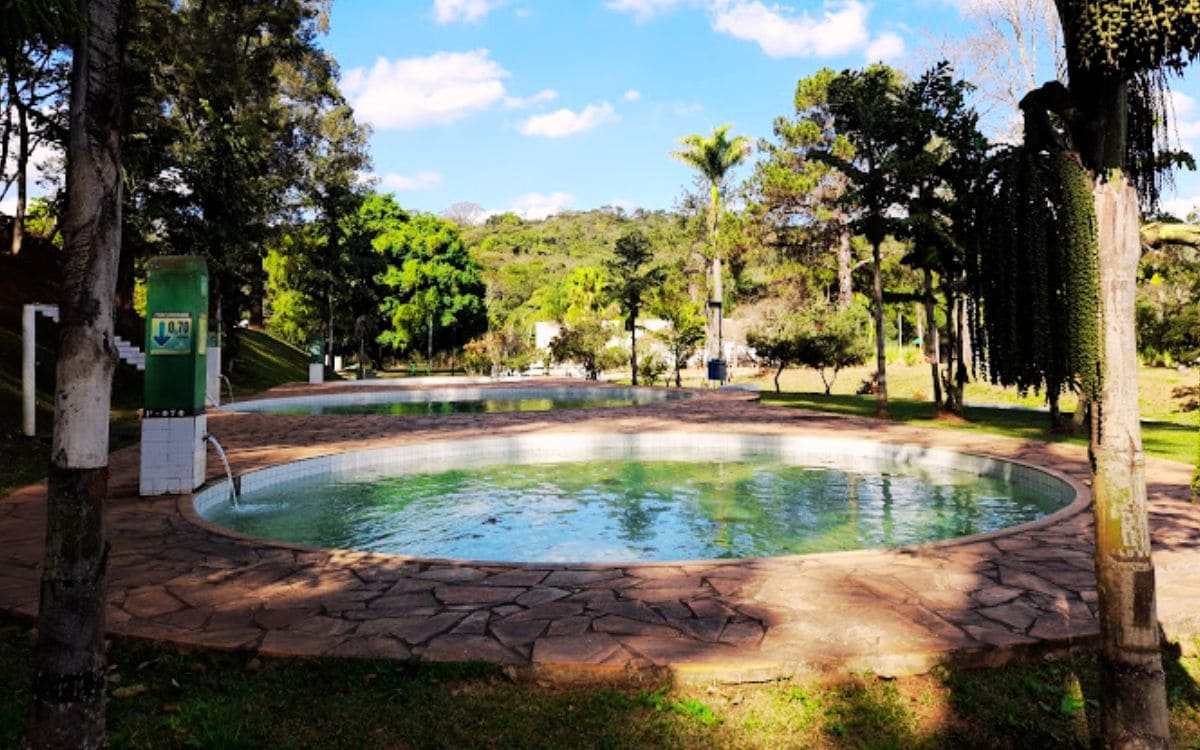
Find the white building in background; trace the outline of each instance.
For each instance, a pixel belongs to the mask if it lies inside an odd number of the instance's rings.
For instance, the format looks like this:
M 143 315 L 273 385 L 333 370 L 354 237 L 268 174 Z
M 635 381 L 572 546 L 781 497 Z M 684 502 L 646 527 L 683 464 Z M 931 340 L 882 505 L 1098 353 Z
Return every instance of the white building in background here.
M 746 344 L 745 331 L 741 323 L 726 317 L 723 322 L 723 357 L 733 366 L 744 366 L 754 361 L 753 353 Z M 639 331 L 638 338 L 640 350 L 657 353 L 669 365 L 673 365 L 665 346 L 654 334 L 670 328 L 670 322 L 662 319 L 640 319 L 638 323 Z M 556 321 L 540 321 L 535 324 L 535 348 L 544 355 L 548 353 L 551 341 L 561 332 L 562 326 Z M 628 350 L 630 335 L 624 328 L 623 320 L 608 321 L 608 327 L 613 333 L 608 342 L 608 346 Z M 578 367 L 572 365 L 549 367 L 549 356 L 544 356 L 543 373 L 572 376 L 583 374 Z M 685 365 L 691 367 L 703 367 L 703 351 L 699 349 Z

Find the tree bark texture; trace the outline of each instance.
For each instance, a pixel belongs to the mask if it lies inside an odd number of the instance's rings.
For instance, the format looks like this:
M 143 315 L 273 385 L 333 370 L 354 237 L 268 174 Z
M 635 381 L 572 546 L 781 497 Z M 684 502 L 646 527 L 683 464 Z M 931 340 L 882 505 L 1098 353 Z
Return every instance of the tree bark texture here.
M 55 424 L 48 485 L 46 544 L 42 576 L 37 665 L 27 737 L 32 748 L 92 748 L 104 745 L 104 590 L 105 548 L 102 515 L 107 492 L 108 431 L 112 376 L 117 357 L 113 336 L 113 299 L 120 246 L 121 206 L 120 163 L 120 0 L 79 0 L 87 30 L 76 43 L 73 60 L 67 178 L 67 207 L 63 228 L 65 257 L 55 400 Z
M 636 335 L 636 321 L 637 311 L 636 310 L 630 315 L 629 320 L 631 339 L 631 351 L 630 355 L 631 373 L 631 384 L 638 387 L 638 365 Z
M 29 147 L 30 138 L 27 113 L 24 103 L 20 100 L 18 88 L 15 76 L 10 75 L 8 80 L 10 104 L 16 111 L 18 139 L 16 179 L 17 195 L 11 239 L 11 253 L 15 255 L 19 254 L 23 243 L 24 225 L 27 203 Z
M 1137 362 L 1134 316 L 1136 274 L 1140 255 L 1138 199 L 1134 188 L 1123 179 L 1099 182 L 1093 191 L 1098 225 L 1102 322 L 1102 379 L 1097 427 L 1092 440 L 1096 530 L 1096 568 L 1102 648 L 1100 666 L 1102 738 L 1105 748 L 1169 748 L 1168 712 L 1155 601 L 1155 582 L 1150 543 L 1144 455 L 1141 440 L 1137 388 Z
M 837 254 L 838 298 L 838 310 L 843 311 L 848 310 L 853 301 L 852 268 L 853 260 L 850 231 L 843 226 L 842 230 L 839 234 Z
M 925 333 L 923 340 L 924 347 L 928 357 L 931 371 L 935 408 L 940 409 L 942 405 L 942 394 L 940 368 L 939 339 L 938 328 L 936 320 L 934 291 L 932 270 L 926 268 L 924 272 L 924 297 L 923 302 L 925 318 Z
M 883 297 L 883 286 L 881 264 L 881 247 L 879 242 L 874 242 L 873 247 L 873 285 L 874 313 L 876 332 L 876 347 L 877 361 L 876 384 L 876 417 L 882 419 L 889 419 L 886 371 L 886 338 L 884 322 Z

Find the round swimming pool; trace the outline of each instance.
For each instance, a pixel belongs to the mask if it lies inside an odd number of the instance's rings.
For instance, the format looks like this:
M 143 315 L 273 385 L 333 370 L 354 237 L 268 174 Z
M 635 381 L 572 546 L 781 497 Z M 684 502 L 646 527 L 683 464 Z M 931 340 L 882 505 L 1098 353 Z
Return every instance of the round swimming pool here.
M 1070 504 L 1076 495 L 1070 484 L 1046 472 L 1000 460 L 906 446 L 788 436 L 647 433 L 582 435 L 560 434 L 431 443 L 324 457 L 258 471 L 243 477 L 241 503 L 230 503 L 224 483 L 197 494 L 195 509 L 209 522 L 242 534 L 286 542 L 424 557 L 537 562 L 619 562 L 760 557 L 910 545 L 994 531 L 1047 517 Z
M 690 393 L 665 389 L 599 386 L 531 386 L 494 388 L 458 387 L 396 390 L 370 390 L 264 399 L 228 404 L 221 408 L 229 411 L 262 413 L 282 415 L 429 415 L 467 413 L 498 413 L 605 407 L 625 407 L 656 403 L 688 397 Z

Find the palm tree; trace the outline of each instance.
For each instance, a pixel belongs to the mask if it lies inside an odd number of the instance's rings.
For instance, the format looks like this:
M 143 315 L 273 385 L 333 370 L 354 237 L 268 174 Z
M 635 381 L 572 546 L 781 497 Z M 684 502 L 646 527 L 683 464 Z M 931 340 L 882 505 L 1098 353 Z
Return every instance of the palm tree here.
M 710 245 L 711 260 L 710 271 L 711 278 L 706 337 L 706 359 L 722 359 L 722 335 L 721 330 L 723 294 L 721 260 L 716 245 L 716 235 L 720 212 L 721 188 L 729 171 L 750 156 L 752 147 L 750 137 L 740 136 L 730 139 L 726 136 L 732 125 L 726 124 L 713 129 L 711 136 L 690 134 L 678 139 L 683 149 L 672 152 L 672 156 L 697 170 L 708 182 L 711 189 L 708 214 L 708 238 Z

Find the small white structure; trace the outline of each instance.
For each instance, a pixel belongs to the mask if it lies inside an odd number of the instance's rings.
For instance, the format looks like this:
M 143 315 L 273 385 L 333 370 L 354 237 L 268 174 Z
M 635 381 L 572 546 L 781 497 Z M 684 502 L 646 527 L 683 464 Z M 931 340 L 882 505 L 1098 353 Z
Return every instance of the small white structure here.
M 22 326 L 22 387 L 23 435 L 31 437 L 36 434 L 36 316 L 40 314 L 56 322 L 60 321 L 58 305 L 37 303 L 23 305 Z M 119 359 L 141 371 L 145 370 L 145 355 L 137 346 L 119 336 L 114 335 L 114 340 L 118 353 Z
M 324 365 L 321 363 L 309 363 L 309 384 L 324 384 Z
M 139 491 L 142 496 L 189 493 L 204 482 L 206 469 L 207 415 L 200 415 L 175 417 L 147 417 L 142 420 Z
M 215 407 L 219 407 L 221 403 L 221 347 L 209 345 L 207 350 L 206 359 L 206 401 Z

